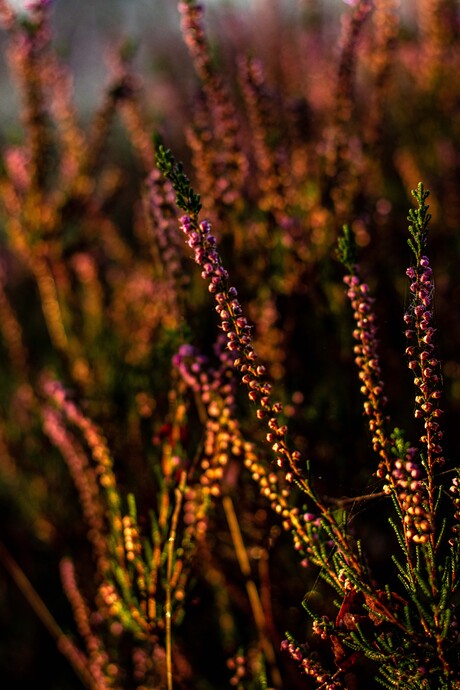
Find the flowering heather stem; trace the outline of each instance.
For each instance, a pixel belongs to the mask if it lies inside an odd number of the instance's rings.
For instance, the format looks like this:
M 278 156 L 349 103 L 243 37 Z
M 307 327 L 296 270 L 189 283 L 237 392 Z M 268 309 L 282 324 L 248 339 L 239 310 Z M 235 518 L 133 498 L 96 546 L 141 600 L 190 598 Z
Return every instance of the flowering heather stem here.
M 121 502 L 113 469 L 113 462 L 105 439 L 100 431 L 80 410 L 69 398 L 67 392 L 60 382 L 45 374 L 42 378 L 41 385 L 44 396 L 55 405 L 69 423 L 75 425 L 82 433 L 90 449 L 95 465 L 95 469 L 99 483 L 106 494 L 107 502 L 111 517 L 109 524 L 114 544 L 114 555 L 120 567 L 125 568 L 125 560 L 121 513 Z
M 434 519 L 436 495 L 434 475 L 436 469 L 443 466 L 444 460 L 441 442 L 443 435 L 439 422 L 442 412 L 439 403 L 441 396 L 441 365 L 435 354 L 435 348 L 432 341 L 435 331 L 433 324 L 433 306 L 434 284 L 429 259 L 425 254 L 429 222 L 431 217 L 425 202 L 429 194 L 419 182 L 418 189 L 411 191 L 418 203 L 418 209 L 409 211 L 409 231 L 413 237 L 407 241 L 415 256 L 415 264 L 407 269 L 406 273 L 412 282 L 410 286 L 412 297 L 404 318 L 407 328 L 405 333 L 409 343 L 406 352 L 409 358 L 408 365 L 414 375 L 414 382 L 417 389 L 415 414 L 416 418 L 422 420 L 424 428 L 420 441 L 425 449 L 421 455 L 422 463 L 426 471 L 429 508 L 428 516 L 431 524 L 431 539 L 434 540 Z
M 369 295 L 369 286 L 360 278 L 358 266 L 355 259 L 355 250 L 351 231 L 346 225 L 343 230 L 343 236 L 339 239 L 338 248 L 339 258 L 349 272 L 343 279 L 348 288 L 347 294 L 354 312 L 356 327 L 353 332 L 353 336 L 357 343 L 354 347 L 355 361 L 359 369 L 359 378 L 361 382 L 361 393 L 365 396 L 364 411 L 368 417 L 374 451 L 378 453 L 381 459 L 377 473 L 381 478 L 391 471 L 391 461 L 390 452 L 391 444 L 386 427 L 390 418 L 383 412 L 387 402 L 383 389 L 383 385 L 379 358 L 376 321 L 373 306 L 374 299 Z
M 218 252 L 216 239 L 211 231 L 211 223 L 206 220 L 200 222 L 198 217 L 201 207 L 200 198 L 193 191 L 181 165 L 176 163 L 172 153 L 160 145 L 157 152 L 157 165 L 161 172 L 171 180 L 177 196 L 176 204 L 188 213 L 180 218 L 181 228 L 187 239 L 187 244 L 194 250 L 194 260 L 202 268 L 201 277 L 209 282 L 208 289 L 217 302 L 216 310 L 221 319 L 221 327 L 227 338 L 227 348 L 237 356 L 233 364 L 241 376 L 242 383 L 247 387 L 249 400 L 257 405 L 256 415 L 259 420 L 264 420 L 268 428 L 266 438 L 276 456 L 276 464 L 285 471 L 285 478 L 288 484 L 294 484 L 313 502 L 333 535 L 337 545 L 346 562 L 353 567 L 359 576 L 363 575 L 362 566 L 353 552 L 341 527 L 312 486 L 302 465 L 300 451 L 290 449 L 287 438 L 288 427 L 280 422 L 281 403 L 271 401 L 271 386 L 265 378 L 266 368 L 257 362 L 258 358 L 252 345 L 251 328 L 243 314 L 241 305 L 237 298 L 237 290 L 232 286 L 228 287 L 228 276 Z M 291 511 L 288 518 L 294 517 L 292 527 L 302 535 L 305 531 L 298 517 Z M 337 585 L 341 586 L 335 575 L 330 574 Z
M 409 555 L 411 542 L 424 543 L 428 538 L 427 534 L 432 529 L 423 505 L 426 492 L 421 481 L 422 472 L 416 460 L 417 449 L 409 446 L 404 440 L 402 432 L 397 428 L 390 434 L 388 430 L 389 418 L 383 411 L 388 399 L 384 396 L 378 350 L 377 330 L 372 305 L 374 300 L 370 297 L 368 285 L 362 281 L 359 275 L 354 242 L 350 229 L 346 225 L 338 244 L 338 256 L 348 271 L 343 281 L 349 286 L 347 294 L 353 307 L 356 326 L 352 336 L 359 342 L 354 348 L 361 384 L 361 392 L 365 397 L 364 410 L 369 419 L 369 426 L 372 436 L 373 449 L 379 454 L 380 463 L 376 473 L 378 477 L 386 480 L 385 493 L 391 494 L 396 500 L 404 522 L 404 531 L 403 538 Z M 409 557 L 409 565 L 413 571 L 413 565 Z
M 267 439 L 276 455 L 278 465 L 287 469 L 286 479 L 289 483 L 295 479 L 301 489 L 312 498 L 312 490 L 300 465 L 300 453 L 289 449 L 286 442 L 287 427 L 279 423 L 278 419 L 282 409 L 281 403 L 271 401 L 271 386 L 265 379 L 265 367 L 257 364 L 257 355 L 252 347 L 251 328 L 243 314 L 241 305 L 237 298 L 237 290 L 232 286 L 228 286 L 228 273 L 223 266 L 217 247 L 216 239 L 213 234 L 210 222 L 206 220 L 200 222 L 198 216 L 201 206 L 199 196 L 192 191 L 180 164 L 176 165 L 171 153 L 160 146 L 157 159 L 159 168 L 172 182 L 176 190 L 178 206 L 190 212 L 180 218 L 181 228 L 186 236 L 188 245 L 193 249 L 195 262 L 202 268 L 201 277 L 209 282 L 208 289 L 217 302 L 216 310 L 221 319 L 221 327 L 227 337 L 227 348 L 237 355 L 234 365 L 242 376 L 242 382 L 247 386 L 249 399 L 258 405 L 257 418 L 266 420 L 270 431 Z
M 67 429 L 63 419 L 59 412 L 48 405 L 44 405 L 42 409 L 43 427 L 45 433 L 60 452 L 68 467 L 71 476 L 79 495 L 83 514 L 88 526 L 88 540 L 92 545 L 99 573 L 104 576 L 109 569 L 110 565 L 108 560 L 109 550 L 105 533 L 106 527 L 103 509 L 98 489 L 96 474 L 89 464 L 88 459 L 83 449 L 76 439 Z

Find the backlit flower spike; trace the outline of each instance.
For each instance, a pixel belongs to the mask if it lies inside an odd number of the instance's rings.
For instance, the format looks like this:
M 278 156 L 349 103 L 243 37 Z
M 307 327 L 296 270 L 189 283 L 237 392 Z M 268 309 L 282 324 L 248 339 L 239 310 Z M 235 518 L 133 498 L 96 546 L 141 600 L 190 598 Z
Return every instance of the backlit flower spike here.
M 336 538 L 342 559 L 362 574 L 362 566 L 335 517 L 317 494 L 308 477 L 308 469 L 298 450 L 290 447 L 288 440 L 288 428 L 280 418 L 283 408 L 281 403 L 273 401 L 271 392 L 272 386 L 267 380 L 265 366 L 260 364 L 252 343 L 251 327 L 247 321 L 237 296 L 236 288 L 228 285 L 228 274 L 222 263 L 210 222 L 206 220 L 199 221 L 200 199 L 193 191 L 181 165 L 176 163 L 172 153 L 160 145 L 157 151 L 157 165 L 161 172 L 172 181 L 177 196 L 176 204 L 187 212 L 180 219 L 180 226 L 188 245 L 193 251 L 193 258 L 202 270 L 201 276 L 208 282 L 208 289 L 215 299 L 217 312 L 221 320 L 221 327 L 227 338 L 227 347 L 235 356 L 234 365 L 247 389 L 249 400 L 255 404 L 257 418 L 264 421 L 267 427 L 266 439 L 275 457 L 276 464 L 283 472 L 286 484 L 282 498 L 274 509 L 292 523 L 294 536 L 297 531 L 301 538 L 296 541 L 304 542 L 306 547 L 312 546 L 310 536 L 299 518 L 298 509 L 285 508 L 290 486 L 296 486 L 301 492 L 315 503 L 331 537 Z M 333 568 L 325 561 L 324 553 L 317 552 L 318 564 L 327 567 L 331 580 L 341 589 Z M 310 560 L 315 558 L 314 552 Z
M 423 420 L 425 432 L 420 439 L 425 446 L 427 455 L 426 460 L 429 467 L 442 466 L 444 462 L 441 445 L 442 433 L 439 422 L 442 412 L 439 401 L 441 397 L 441 364 L 435 353 L 434 338 L 435 331 L 433 310 L 434 286 L 433 274 L 429 259 L 425 254 L 426 250 L 428 226 L 431 217 L 428 211 L 428 206 L 424 203 L 429 194 L 420 182 L 417 190 L 412 192 L 418 203 L 418 209 L 409 211 L 409 230 L 413 238 L 407 241 L 415 256 L 415 263 L 405 271 L 410 280 L 411 301 L 403 319 L 407 327 L 405 334 L 409 344 L 406 350 L 409 360 L 408 365 L 414 375 L 414 382 L 419 392 L 416 398 L 415 417 Z
M 404 525 L 404 537 L 406 544 L 426 542 L 428 533 L 432 531 L 427 505 L 427 496 L 425 488 L 421 480 L 422 472 L 417 462 L 417 450 L 404 441 L 402 432 L 398 429 L 390 432 L 390 420 L 385 411 L 387 400 L 384 391 L 378 348 L 377 328 L 373 304 L 374 300 L 370 295 L 369 286 L 362 280 L 356 260 L 356 249 L 350 228 L 346 225 L 338 244 L 338 257 L 349 272 L 343 279 L 348 288 L 347 295 L 351 302 L 356 327 L 352 333 L 357 343 L 354 347 L 355 361 L 359 369 L 359 378 L 361 382 L 361 393 L 365 396 L 364 409 L 372 436 L 373 450 L 378 453 L 380 460 L 376 475 L 385 481 L 383 490 L 394 497 L 398 503 Z
M 369 285 L 361 278 L 357 262 L 353 235 L 351 230 L 348 226 L 344 226 L 343 233 L 338 242 L 338 258 L 348 271 L 343 280 L 348 287 L 347 295 L 353 309 L 353 315 L 355 322 L 355 328 L 352 334 L 356 342 L 354 348 L 355 362 L 359 370 L 359 377 L 361 384 L 361 392 L 365 398 L 364 406 L 364 412 L 368 418 L 368 423 L 372 438 L 373 450 L 378 453 L 380 459 L 377 475 L 382 478 L 390 474 L 392 469 L 392 444 L 388 430 L 389 418 L 385 411 L 387 400 L 385 395 L 379 356 L 376 319 L 373 307 L 374 300 L 370 293 Z
M 91 613 L 82 595 L 77 582 L 74 566 L 70 559 L 65 558 L 61 561 L 60 568 L 61 579 L 65 593 L 71 605 L 78 630 L 87 652 L 83 653 L 77 649 L 73 653 L 78 655 L 80 662 L 91 678 L 91 687 L 100 690 L 109 690 L 116 687 L 116 678 L 119 673 L 119 667 L 111 661 L 109 653 L 102 640 L 95 632 L 91 623 Z
M 411 209 L 408 218 L 411 237 L 408 241 L 416 262 L 407 269 L 406 274 L 410 280 L 411 299 L 404 317 L 406 328 L 408 367 L 413 372 L 416 389 L 415 406 L 415 417 L 423 422 L 423 430 L 420 439 L 422 446 L 421 461 L 425 469 L 428 495 L 427 516 L 430 523 L 430 533 L 434 534 L 434 520 L 436 493 L 434 483 L 434 473 L 445 463 L 442 444 L 443 432 L 440 422 L 443 412 L 440 406 L 442 377 L 440 361 L 437 357 L 433 341 L 435 332 L 433 313 L 434 284 L 433 273 L 426 252 L 429 221 L 432 217 L 428 212 L 429 207 L 425 202 L 430 192 L 425 190 L 423 184 L 419 182 L 418 189 L 411 191 L 418 204 L 417 210 Z

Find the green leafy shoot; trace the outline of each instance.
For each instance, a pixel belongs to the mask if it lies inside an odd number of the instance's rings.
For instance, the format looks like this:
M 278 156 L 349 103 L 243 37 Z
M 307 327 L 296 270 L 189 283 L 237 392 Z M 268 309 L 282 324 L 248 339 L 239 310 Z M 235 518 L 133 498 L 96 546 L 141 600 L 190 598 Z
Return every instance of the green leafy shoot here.
M 177 206 L 196 218 L 199 214 L 201 207 L 200 195 L 194 192 L 188 177 L 183 170 L 183 164 L 176 161 L 172 152 L 161 144 L 156 147 L 156 163 L 158 168 L 163 175 L 170 180 L 176 193 L 176 200 Z
M 341 237 L 339 237 L 337 247 L 337 256 L 339 260 L 345 267 L 350 274 L 354 274 L 356 265 L 356 256 L 357 252 L 356 248 L 356 244 L 353 233 L 348 225 L 343 225 L 343 233 Z
M 412 190 L 412 194 L 418 203 L 418 208 L 409 210 L 408 219 L 410 223 L 408 229 L 412 236 L 413 241 L 409 238 L 407 241 L 416 258 L 417 262 L 419 262 L 426 246 L 429 220 L 431 220 L 431 214 L 428 213 L 429 206 L 425 202 L 431 192 L 425 189 L 423 183 L 420 181 L 416 190 Z

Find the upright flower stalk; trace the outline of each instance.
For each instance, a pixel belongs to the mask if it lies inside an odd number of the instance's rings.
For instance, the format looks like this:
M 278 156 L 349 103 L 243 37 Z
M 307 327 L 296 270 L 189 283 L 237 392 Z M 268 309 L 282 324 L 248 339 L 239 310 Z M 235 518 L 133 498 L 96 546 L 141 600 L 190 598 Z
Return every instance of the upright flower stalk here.
M 433 529 L 429 516 L 431 511 L 425 507 L 427 492 L 422 480 L 422 470 L 417 461 L 418 451 L 404 441 L 403 433 L 397 428 L 390 432 L 390 419 L 385 410 L 388 400 L 384 393 L 384 386 L 378 349 L 376 317 L 373 308 L 374 300 L 371 296 L 368 284 L 363 281 L 356 261 L 354 241 L 350 230 L 346 225 L 338 244 L 338 255 L 348 272 L 343 280 L 348 287 L 347 295 L 350 300 L 356 327 L 353 332 L 353 336 L 357 343 L 354 347 L 355 361 L 359 370 L 358 376 L 361 382 L 361 392 L 365 398 L 364 408 L 372 438 L 373 450 L 378 453 L 380 460 L 376 473 L 377 477 L 386 481 L 382 490 L 396 500 L 404 525 L 403 538 L 409 554 L 411 543 L 425 543 Z
M 373 308 L 374 299 L 371 295 L 368 284 L 361 278 L 355 255 L 355 250 L 351 231 L 349 227 L 345 226 L 338 244 L 338 256 L 348 271 L 343 280 L 348 287 L 347 296 L 351 303 L 355 324 L 352 337 L 357 341 L 354 347 L 355 362 L 359 369 L 359 378 L 361 382 L 361 392 L 365 398 L 364 411 L 368 418 L 369 428 L 372 434 L 373 450 L 379 454 L 380 462 L 376 476 L 383 477 L 391 471 L 391 441 L 388 435 L 387 426 L 390 420 L 385 411 L 387 400 L 385 395 L 378 350 L 377 328 L 376 319 Z
M 161 172 L 170 179 L 176 192 L 176 204 L 188 212 L 180 218 L 180 226 L 186 237 L 187 243 L 194 253 L 194 260 L 200 266 L 202 278 L 208 281 L 208 289 L 216 301 L 216 310 L 221 320 L 221 327 L 227 337 L 227 348 L 236 355 L 234 365 L 247 389 L 249 400 L 256 404 L 256 418 L 264 421 L 268 428 L 266 439 L 275 455 L 276 465 L 284 471 L 286 487 L 281 494 L 280 511 L 288 529 L 292 529 L 297 550 L 325 570 L 320 574 L 338 591 L 345 594 L 350 587 L 360 586 L 368 599 L 377 608 L 382 616 L 398 625 L 397 620 L 381 598 L 365 580 L 365 568 L 351 546 L 345 530 L 313 487 L 301 462 L 300 452 L 290 449 L 287 438 L 288 427 L 280 421 L 282 404 L 271 400 L 271 386 L 265 378 L 265 367 L 258 363 L 256 353 L 252 345 L 251 328 L 243 314 L 234 286 L 228 286 L 228 274 L 223 265 L 209 221 L 200 221 L 201 202 L 199 196 L 193 191 L 180 163 L 176 162 L 171 152 L 160 145 L 157 152 L 157 164 Z M 295 485 L 315 505 L 316 517 L 309 513 L 301 516 L 297 508 L 291 509 L 281 507 L 289 493 L 289 485 Z M 321 537 L 328 537 L 337 549 L 335 566 L 330 565 L 327 547 L 319 537 L 321 531 Z M 352 570 L 351 580 L 343 573 Z
M 440 423 L 441 367 L 435 353 L 433 315 L 434 280 L 426 250 L 430 214 L 425 202 L 429 194 L 421 184 L 412 192 L 419 206 L 409 212 L 409 244 L 416 261 L 405 271 L 410 280 L 411 299 L 404 317 L 406 328 L 408 366 L 413 373 L 416 388 L 415 417 L 423 423 L 419 449 L 405 441 L 402 430 L 387 431 L 390 419 L 382 413 L 385 403 L 378 353 L 375 321 L 367 286 L 360 278 L 350 229 L 346 228 L 339 244 L 339 257 L 349 271 L 344 280 L 353 309 L 356 326 L 353 334 L 358 343 L 354 348 L 365 400 L 364 409 L 369 418 L 373 447 L 381 459 L 376 475 L 385 480 L 384 491 L 392 496 L 399 520 L 399 526 L 391 520 L 404 556 L 404 563 L 393 557 L 406 592 L 405 626 L 414 635 L 414 616 L 433 649 L 433 658 L 437 660 L 435 673 L 442 688 L 451 687 L 449 654 L 454 633 L 450 628 L 455 603 L 454 594 L 458 586 L 456 571 L 459 560 L 457 537 L 450 538 L 447 556 L 440 547 L 446 548 L 444 536 L 446 521 L 440 506 L 444 494 L 439 471 L 444 464 L 442 445 L 443 434 Z M 407 668 L 412 670 L 397 676 L 404 683 L 403 688 L 428 687 L 423 679 L 427 671 L 415 654 Z M 458 482 L 457 476 L 450 487 L 455 511 L 453 533 L 457 536 L 459 515 Z M 387 667 L 380 671 L 391 687 L 393 678 Z
M 438 491 L 435 480 L 435 472 L 444 465 L 442 443 L 443 433 L 440 423 L 442 412 L 440 405 L 441 391 L 441 367 L 436 355 L 433 341 L 435 330 L 433 323 L 433 307 L 434 287 L 433 274 L 426 252 L 428 225 L 431 218 L 425 202 L 430 193 L 420 184 L 412 193 L 418 203 L 418 208 L 409 212 L 409 229 L 412 239 L 407 240 L 415 258 L 414 264 L 407 269 L 406 273 L 411 281 L 410 287 L 411 299 L 404 318 L 407 328 L 405 332 L 408 343 L 406 350 L 409 368 L 413 373 L 417 394 L 415 398 L 415 417 L 423 422 L 423 430 L 420 440 L 423 449 L 420 453 L 421 462 L 426 474 L 426 493 L 427 505 L 423 511 L 423 525 L 428 524 L 425 531 L 430 533 L 431 546 L 435 548 L 435 506 L 438 496 Z
M 414 382 L 419 392 L 416 398 L 415 417 L 423 422 L 425 432 L 420 439 L 425 448 L 424 463 L 428 476 L 432 477 L 434 471 L 444 465 L 443 449 L 441 444 L 443 435 L 439 422 L 442 412 L 440 407 L 441 389 L 441 378 L 440 363 L 436 356 L 433 338 L 436 330 L 433 324 L 433 307 L 434 287 L 433 274 L 428 257 L 425 255 L 427 239 L 428 225 L 431 217 L 425 202 L 429 194 L 420 182 L 417 190 L 412 191 L 419 205 L 417 210 L 410 210 L 409 219 L 411 223 L 409 229 L 413 239 L 407 241 L 415 256 L 415 264 L 407 269 L 406 273 L 410 280 L 411 301 L 404 317 L 404 321 L 408 327 L 405 333 L 409 343 L 406 350 L 409 360 L 408 365 L 414 375 Z
M 201 207 L 200 197 L 193 192 L 180 164 L 176 164 L 171 152 L 160 146 L 157 155 L 157 163 L 159 168 L 172 182 L 177 194 L 177 204 L 189 212 L 180 218 L 180 227 L 186 237 L 187 244 L 193 250 L 195 262 L 200 266 L 202 278 L 208 281 L 208 290 L 214 296 L 216 303 L 216 310 L 221 320 L 220 325 L 226 336 L 228 349 L 236 355 L 234 365 L 242 377 L 242 382 L 247 387 L 249 400 L 257 405 L 256 416 L 261 420 L 266 420 L 269 431 L 267 438 L 276 456 L 277 465 L 285 469 L 287 482 L 291 483 L 295 480 L 307 495 L 312 496 L 312 491 L 305 479 L 305 473 L 300 464 L 300 453 L 295 450 L 291 451 L 286 442 L 287 427 L 278 420 L 283 407 L 280 402 L 271 402 L 271 386 L 265 378 L 266 371 L 264 366 L 257 363 L 257 355 L 252 345 L 251 327 L 243 314 L 236 288 L 228 285 L 228 273 L 222 263 L 217 247 L 217 243 L 209 220 L 199 221 L 198 217 Z

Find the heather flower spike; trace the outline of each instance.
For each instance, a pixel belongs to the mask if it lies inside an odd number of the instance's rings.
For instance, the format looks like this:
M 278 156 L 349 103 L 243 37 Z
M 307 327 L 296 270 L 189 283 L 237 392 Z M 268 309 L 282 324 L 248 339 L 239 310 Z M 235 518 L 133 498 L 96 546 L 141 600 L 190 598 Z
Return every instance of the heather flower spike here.
M 373 307 L 374 300 L 370 292 L 368 284 L 362 280 L 357 262 L 356 246 L 352 232 L 348 226 L 344 226 L 342 235 L 339 239 L 337 253 L 339 259 L 349 273 L 343 279 L 347 287 L 347 296 L 351 304 L 356 327 L 353 331 L 353 336 L 356 342 L 354 348 L 355 362 L 358 367 L 361 386 L 360 390 L 365 398 L 364 407 L 364 412 L 368 419 L 369 429 L 372 435 L 372 448 L 380 456 L 380 461 L 377 476 L 382 477 L 391 475 L 391 441 L 388 435 L 389 419 L 384 410 L 388 400 L 385 395 L 379 356 L 376 320 Z
M 443 431 L 440 423 L 443 412 L 440 406 L 442 391 L 441 365 L 436 355 L 433 337 L 436 331 L 433 324 L 433 306 L 434 286 L 433 273 L 426 251 L 429 222 L 432 216 L 427 212 L 429 207 L 425 202 L 429 195 L 429 191 L 424 189 L 423 183 L 419 183 L 418 187 L 412 193 L 418 204 L 417 208 L 409 211 L 409 231 L 412 238 L 407 241 L 415 256 L 415 263 L 407 269 L 406 273 L 410 281 L 411 302 L 404 316 L 406 328 L 408 365 L 413 374 L 416 391 L 414 416 L 424 424 L 420 441 L 422 449 L 420 456 L 426 475 L 425 482 L 413 482 L 410 486 L 417 483 L 408 495 L 418 497 L 416 501 L 419 514 L 416 524 L 408 523 L 408 529 L 413 541 L 425 543 L 429 538 L 434 549 L 436 536 L 435 514 L 439 491 L 436 485 L 435 473 L 445 462 L 442 445 Z
M 259 418 L 267 416 L 270 420 L 272 436 L 272 449 L 277 454 L 280 467 L 287 467 L 286 478 L 288 482 L 303 480 L 303 474 L 299 462 L 300 454 L 296 451 L 291 452 L 287 447 L 285 439 L 286 429 L 277 420 L 282 410 L 282 404 L 270 402 L 271 385 L 264 380 L 265 368 L 261 365 L 257 365 L 257 356 L 252 346 L 251 327 L 242 312 L 235 287 L 228 285 L 228 274 L 223 266 L 218 252 L 216 239 L 213 234 L 210 222 L 206 220 L 199 222 L 198 216 L 201 206 L 198 195 L 194 193 L 180 163 L 176 163 L 172 153 L 159 145 L 157 157 L 158 166 L 165 176 L 169 178 L 177 194 L 177 205 L 188 213 L 180 218 L 181 228 L 187 239 L 187 244 L 194 250 L 194 260 L 202 269 L 202 278 L 209 281 L 208 291 L 214 295 L 217 304 L 216 309 L 221 319 L 221 327 L 227 338 L 227 348 L 236 355 L 235 366 L 243 376 L 242 381 L 249 389 L 248 396 L 251 401 L 258 404 L 258 412 Z M 307 484 L 303 484 L 303 490 L 310 494 Z

